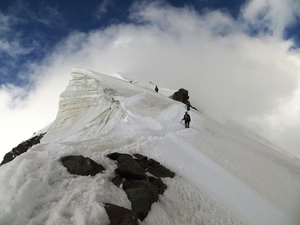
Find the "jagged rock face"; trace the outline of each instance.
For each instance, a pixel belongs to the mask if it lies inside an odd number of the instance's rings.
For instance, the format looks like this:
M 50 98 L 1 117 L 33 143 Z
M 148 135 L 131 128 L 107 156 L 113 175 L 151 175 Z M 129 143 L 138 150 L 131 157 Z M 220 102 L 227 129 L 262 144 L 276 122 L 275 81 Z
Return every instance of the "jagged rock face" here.
M 6 164 L 7 163 L 11 161 L 18 156 L 24 153 L 34 145 L 39 144 L 41 139 L 42 139 L 45 134 L 46 133 L 42 133 L 42 134 L 35 136 L 21 143 L 16 147 L 14 148 L 4 156 L 3 160 L 0 165 Z
M 150 183 L 156 187 L 158 191 L 158 194 L 162 195 L 167 188 L 167 185 L 163 183 L 161 179 L 159 178 L 152 177 L 148 177 Z
M 134 154 L 135 159 L 131 155 L 127 154 L 116 153 L 112 153 L 107 155 L 110 159 L 119 161 L 118 162 L 118 167 L 115 171 L 115 172 L 123 177 L 131 177 L 137 179 L 145 179 L 145 173 L 146 171 L 150 173 L 156 177 L 168 177 L 173 178 L 176 174 L 164 167 L 158 162 L 152 159 L 148 159 L 147 157 L 140 154 Z
M 76 155 L 78 156 L 70 155 L 72 156 L 68 156 L 61 158 L 61 160 L 63 164 L 67 169 L 69 173 L 78 175 L 87 176 L 89 175 L 94 176 L 98 173 L 99 173 L 106 169 L 100 164 L 97 163 L 91 159 L 87 157 L 80 156 Z
M 133 211 L 116 205 L 108 203 L 105 204 L 105 209 L 109 218 L 111 223 L 110 225 L 138 225 L 136 212 Z
M 141 221 L 145 219 L 151 207 L 152 203 L 156 202 L 158 199 L 158 189 L 152 184 L 148 181 L 142 180 L 137 181 L 130 179 L 129 179 L 124 182 L 123 188 L 132 204 L 132 210 L 137 213 L 138 217 Z
M 116 175 L 112 180 L 111 180 L 114 185 L 118 187 L 120 187 L 120 185 L 124 183 L 123 177 L 117 174 Z
M 118 187 L 122 186 L 124 191 L 126 192 L 128 198 L 131 202 L 132 206 L 132 210 L 137 213 L 138 217 L 142 222 L 147 216 L 152 204 L 158 200 L 158 196 L 163 194 L 167 187 L 160 178 L 163 177 L 174 177 L 175 173 L 171 172 L 171 171 L 164 167 L 158 162 L 152 159 L 148 159 L 147 157 L 140 154 L 134 154 L 134 157 L 128 154 L 123 154 L 115 152 L 106 156 L 113 160 L 117 160 L 119 166 L 115 169 L 116 175 L 111 181 Z M 156 177 L 146 175 L 147 171 Z
M 176 175 L 156 161 L 140 154 L 135 154 L 134 157 L 128 154 L 123 154 L 115 152 L 107 155 L 109 158 L 118 162 L 118 167 L 115 169 L 116 175 L 111 181 L 118 187 L 122 186 L 132 206 L 132 210 L 126 209 L 109 203 L 105 203 L 105 208 L 111 222 L 111 225 L 137 225 L 137 219 L 144 220 L 147 216 L 152 204 L 158 200 L 159 194 L 162 195 L 167 188 L 167 187 L 163 182 L 160 177 L 173 177 Z M 62 157 L 60 160 L 67 169 L 69 173 L 79 175 L 86 176 L 90 175 L 93 176 L 101 172 L 106 169 L 102 165 L 97 163 L 90 158 L 79 155 L 69 155 L 71 156 Z M 146 175 L 147 171 L 154 175 L 155 177 Z
M 136 159 L 136 161 L 142 168 L 146 169 L 146 171 L 150 173 L 156 177 L 160 177 L 161 178 L 165 177 L 169 177 L 173 178 L 175 175 L 175 173 L 171 172 L 171 171 L 164 167 L 158 162 L 152 159 L 148 159 L 145 157 L 143 158 Z
M 181 88 L 170 97 L 171 98 L 177 101 L 179 101 L 185 104 L 186 104 L 189 98 L 188 93 L 188 91 L 182 88 Z
M 129 177 L 136 179 L 146 179 L 147 177 L 145 173 L 147 172 L 142 168 L 139 165 L 130 155 L 122 154 L 117 158 L 118 164 L 118 168 L 114 171 L 121 176 L 126 178 Z

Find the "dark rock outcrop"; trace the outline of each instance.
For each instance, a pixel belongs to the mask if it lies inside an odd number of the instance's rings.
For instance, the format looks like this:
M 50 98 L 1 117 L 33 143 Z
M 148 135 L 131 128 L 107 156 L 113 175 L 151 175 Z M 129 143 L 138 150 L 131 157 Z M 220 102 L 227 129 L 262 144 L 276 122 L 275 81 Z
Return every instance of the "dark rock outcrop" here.
M 162 195 L 167 188 L 167 185 L 163 183 L 161 179 L 160 178 L 150 177 L 149 178 L 149 182 L 157 188 L 158 192 L 158 194 Z
M 45 134 L 46 133 L 42 133 L 42 134 L 35 136 L 21 143 L 16 147 L 14 148 L 4 156 L 3 160 L 0 165 L 6 164 L 14 159 L 18 156 L 24 153 L 34 145 L 39 144 L 41 139 L 42 139 Z
M 163 166 L 158 162 L 152 159 L 149 159 L 145 156 L 138 154 L 133 155 L 136 157 L 135 161 L 144 169 L 156 177 L 160 177 L 160 178 L 164 177 L 168 177 L 173 178 L 175 175 L 176 174 L 172 172 Z
M 150 166 L 151 162 L 146 156 L 143 156 L 139 154 L 135 154 L 133 155 L 137 158 L 135 160 L 140 166 L 141 167 L 144 169 L 147 169 L 148 166 Z
M 189 108 L 192 108 L 198 111 L 198 109 L 191 105 L 190 101 L 189 103 L 189 98 L 188 91 L 182 88 L 180 89 L 171 96 L 169 97 L 174 100 L 179 101 L 187 105 L 187 110 L 189 110 Z
M 186 104 L 189 98 L 188 91 L 182 88 L 180 89 L 171 96 L 169 97 L 172 98 L 174 100 L 179 101 L 185 104 Z
M 84 157 L 80 155 L 70 155 L 72 156 L 68 156 L 61 158 L 61 161 L 63 164 L 67 169 L 69 173 L 79 175 L 86 176 L 90 175 L 93 176 L 101 172 L 106 169 L 102 166 L 103 165 L 97 163 L 91 159 L 87 157 Z
M 123 184 L 123 177 L 117 174 L 111 181 L 115 186 L 120 187 L 121 184 Z
M 132 210 L 127 209 L 110 203 L 105 203 L 105 208 L 110 220 L 111 225 L 137 225 L 139 218 L 142 222 L 147 216 L 152 204 L 158 200 L 159 196 L 163 194 L 167 187 L 160 178 L 163 177 L 174 177 L 175 174 L 156 161 L 140 154 L 135 154 L 134 157 L 128 154 L 124 154 L 115 152 L 107 155 L 110 159 L 117 161 L 117 167 L 115 170 L 116 176 L 110 181 L 118 187 L 122 187 L 131 203 Z M 72 174 L 88 176 L 89 175 L 93 176 L 101 172 L 106 169 L 102 165 L 97 163 L 90 158 L 79 155 L 70 155 L 60 159 L 63 165 L 67 168 L 68 172 Z M 146 172 L 151 172 L 154 176 L 148 176 Z
M 175 175 L 175 173 L 169 170 L 163 166 L 158 162 L 152 159 L 148 160 L 151 162 L 149 166 L 146 168 L 148 172 L 155 176 L 156 177 L 160 177 L 160 178 L 164 177 L 168 177 L 173 178 Z
M 114 152 L 115 153 L 111 153 L 107 155 L 107 157 L 113 160 L 117 160 L 117 159 L 121 154 L 122 156 L 122 153 Z M 129 155 L 128 153 L 127 155 Z
M 152 184 L 148 181 L 141 180 L 137 181 L 132 180 L 128 180 L 124 182 L 124 184 L 123 188 L 132 204 L 132 210 L 137 213 L 138 217 L 141 221 L 147 216 L 152 204 L 158 200 L 158 189 Z
M 147 157 L 140 154 L 134 154 L 134 157 L 128 154 L 123 154 L 115 152 L 107 155 L 110 159 L 117 160 L 118 166 L 115 171 L 117 175 L 111 181 L 119 188 L 122 184 L 123 189 L 127 195 L 132 204 L 132 210 L 137 213 L 138 217 L 141 221 L 145 219 L 150 209 L 152 204 L 158 200 L 158 196 L 163 194 L 167 187 L 163 182 L 160 177 L 174 177 L 175 173 L 171 172 L 171 171 L 164 167 L 158 162 L 152 159 L 148 159 Z M 146 175 L 146 172 L 152 173 L 155 177 Z
M 129 177 L 136 179 L 140 179 L 140 180 L 148 178 L 147 177 L 145 173 L 147 172 L 142 168 L 139 165 L 132 157 L 132 156 L 126 154 L 122 154 L 117 158 L 118 164 L 118 168 L 114 171 L 121 176 L 126 178 Z
M 105 204 L 105 209 L 110 220 L 110 225 L 138 225 L 136 212 L 133 211 L 116 205 L 108 203 Z

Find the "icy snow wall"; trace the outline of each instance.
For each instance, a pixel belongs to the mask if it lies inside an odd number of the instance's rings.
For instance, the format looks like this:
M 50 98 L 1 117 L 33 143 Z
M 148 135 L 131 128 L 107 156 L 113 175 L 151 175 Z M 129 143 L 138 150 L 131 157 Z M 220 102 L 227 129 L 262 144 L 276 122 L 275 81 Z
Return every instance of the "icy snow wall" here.
M 121 106 L 119 101 L 114 98 L 112 94 L 118 95 L 117 91 L 106 85 L 107 79 L 116 83 L 121 82 L 117 79 L 101 74 L 102 75 L 90 71 L 79 69 L 73 69 L 71 74 L 73 78 L 70 82 L 66 89 L 60 96 L 59 110 L 56 118 L 52 125 L 43 139 L 43 142 L 50 142 L 64 140 L 64 141 L 85 140 L 91 137 L 107 131 L 116 124 L 122 121 L 127 114 L 125 110 Z

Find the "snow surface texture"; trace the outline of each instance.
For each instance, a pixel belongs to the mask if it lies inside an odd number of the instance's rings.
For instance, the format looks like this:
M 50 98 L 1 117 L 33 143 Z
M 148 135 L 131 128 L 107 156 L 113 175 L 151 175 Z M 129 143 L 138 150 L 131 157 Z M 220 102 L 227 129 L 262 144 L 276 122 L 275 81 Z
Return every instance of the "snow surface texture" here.
M 156 160 L 176 173 L 175 179 L 163 178 L 163 182 L 167 184 L 168 188 L 158 201 L 152 205 L 151 210 L 141 225 L 224 224 L 275 225 L 300 225 L 300 162 L 278 152 L 263 144 L 241 134 L 232 128 L 226 127 L 195 111 L 191 111 L 192 120 L 190 129 L 186 129 L 180 122 L 185 111 L 185 106 L 151 90 L 128 82 L 89 71 L 74 69 L 72 73 L 73 78 L 66 90 L 61 96 L 59 111 L 56 120 L 47 129 L 47 133 L 39 145 L 35 145 L 25 153 L 11 162 L 0 167 L 0 225 L 11 225 L 89 225 L 110 224 L 103 203 L 107 202 L 131 209 L 131 205 L 124 191 L 112 184 L 110 180 L 114 175 L 115 163 L 105 156 L 111 152 L 131 153 L 140 153 Z M 105 171 L 93 177 L 70 175 L 58 160 L 62 157 L 76 154 L 91 158 L 105 167 Z

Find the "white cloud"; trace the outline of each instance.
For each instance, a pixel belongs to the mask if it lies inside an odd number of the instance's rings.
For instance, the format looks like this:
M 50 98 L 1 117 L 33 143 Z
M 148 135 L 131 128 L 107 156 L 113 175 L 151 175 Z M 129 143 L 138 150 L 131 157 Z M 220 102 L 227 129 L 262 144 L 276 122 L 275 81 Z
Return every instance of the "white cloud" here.
M 71 34 L 56 47 L 47 57 L 42 65 L 31 65 L 32 78 L 36 83 L 36 88 L 29 93 L 28 97 L 23 100 L 12 109 L 7 106 L 11 100 L 7 89 L 2 89 L 0 93 L 1 102 L 6 106 L 1 108 L 1 115 L 8 119 L 0 135 L 10 137 L 6 127 L 10 126 L 13 132 L 28 132 L 32 133 L 53 120 L 57 111 L 59 94 L 64 90 L 70 78 L 70 72 L 72 67 L 84 68 L 108 74 L 122 73 L 137 77 L 154 82 L 159 85 L 175 89 L 183 87 L 189 90 L 192 104 L 205 113 L 212 116 L 220 121 L 233 120 L 255 131 L 299 157 L 300 153 L 298 149 L 299 141 L 296 134 L 300 132 L 299 109 L 299 66 L 300 53 L 296 50 L 291 50 L 292 41 L 282 39 L 283 35 L 272 35 L 263 33 L 257 36 L 250 36 L 244 31 L 245 23 L 256 23 L 253 19 L 261 9 L 256 1 L 248 3 L 243 12 L 245 21 L 235 20 L 229 15 L 219 11 L 212 11 L 200 15 L 190 7 L 180 8 L 175 8 L 163 3 L 136 3 L 131 11 L 132 24 L 113 25 L 103 30 L 97 30 L 87 33 L 76 32 Z M 275 18 L 277 14 L 271 13 L 272 26 L 276 27 L 285 26 L 291 23 L 291 19 L 287 18 L 285 22 Z M 289 10 L 285 8 L 277 15 L 281 15 Z M 274 32 L 283 32 L 283 27 Z M 20 103 L 23 108 L 17 108 Z M 25 122 L 18 121 L 20 117 Z M 22 129 L 18 128 L 22 124 Z
M 19 34 L 18 32 L 14 32 L 14 31 L 13 27 L 18 24 L 23 22 L 22 20 L 18 18 L 14 15 L 6 15 L 0 12 L 0 54 L 4 52 L 4 53 L 9 55 L 11 56 L 15 56 L 19 54 L 24 54 L 28 52 L 29 50 L 28 48 L 24 48 L 20 45 Z
M 0 25 L 1 33 L 6 32 L 10 29 L 10 25 L 11 17 L 7 16 L 0 12 Z
M 271 32 L 275 35 L 282 35 L 286 27 L 296 22 L 297 18 L 299 19 L 300 13 L 300 2 L 297 0 L 288 0 L 284 1 L 280 0 L 253 0 L 248 2 L 243 9 L 242 16 L 246 21 L 250 25 L 257 29 L 262 30 L 266 29 Z
M 42 10 L 37 13 L 34 13 L 34 12 L 27 9 L 26 12 L 30 17 L 33 20 L 50 27 L 61 27 L 64 23 L 65 25 L 65 18 L 58 12 L 57 8 L 53 8 L 49 6 L 42 7 Z
M 37 8 L 32 8 L 31 5 L 26 2 L 22 0 L 18 0 L 13 4 L 9 11 L 10 15 L 11 15 L 25 23 L 28 23 L 33 21 L 35 23 L 37 22 L 49 27 L 61 27 L 64 23 L 65 25 L 65 19 L 63 15 L 59 13 L 58 9 L 59 7 L 58 5 L 53 7 L 47 4 L 47 2 L 41 1 L 38 6 Z
M 101 20 L 106 13 L 107 13 L 108 7 L 113 5 L 114 3 L 114 1 L 112 0 L 103 0 L 98 6 L 95 13 L 94 12 L 95 17 L 99 20 Z

